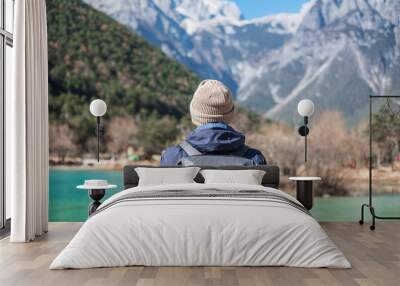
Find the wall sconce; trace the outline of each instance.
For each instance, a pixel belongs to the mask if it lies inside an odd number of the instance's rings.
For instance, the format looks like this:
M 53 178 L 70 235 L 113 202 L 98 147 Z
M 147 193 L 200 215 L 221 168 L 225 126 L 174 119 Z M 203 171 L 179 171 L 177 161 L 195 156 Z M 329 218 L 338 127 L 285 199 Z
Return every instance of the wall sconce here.
M 107 106 L 105 102 L 102 100 L 98 99 L 91 101 L 90 107 L 90 111 L 92 115 L 96 117 L 97 123 L 96 129 L 97 141 L 97 159 L 99 163 L 99 157 L 100 149 L 99 144 L 100 146 L 100 136 L 104 134 L 104 130 L 105 129 L 100 126 L 101 117 L 105 114 L 107 110 Z
M 306 99 L 299 101 L 297 108 L 299 114 L 304 117 L 304 125 L 299 128 L 298 131 L 299 135 L 303 136 L 305 139 L 305 162 L 307 162 L 307 136 L 309 133 L 308 123 L 309 121 L 309 117 L 313 115 L 314 111 L 314 104 L 311 100 L 307 99 Z

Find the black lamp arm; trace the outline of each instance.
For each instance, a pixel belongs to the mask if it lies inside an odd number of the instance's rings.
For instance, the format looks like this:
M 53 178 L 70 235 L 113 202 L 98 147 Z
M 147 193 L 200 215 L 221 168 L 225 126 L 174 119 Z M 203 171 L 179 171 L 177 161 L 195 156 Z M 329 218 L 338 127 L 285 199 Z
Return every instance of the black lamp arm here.
M 99 163 L 99 158 L 100 154 L 99 156 L 100 151 L 99 147 L 100 143 L 100 123 L 101 119 L 98 115 L 98 117 L 96 117 L 97 123 L 96 129 L 97 137 L 97 160 Z
M 303 138 L 304 136 L 305 142 L 305 147 L 304 152 L 305 162 L 307 162 L 307 136 L 309 132 L 308 124 L 309 122 L 309 118 L 308 116 L 304 116 L 304 125 L 299 128 L 298 132 Z

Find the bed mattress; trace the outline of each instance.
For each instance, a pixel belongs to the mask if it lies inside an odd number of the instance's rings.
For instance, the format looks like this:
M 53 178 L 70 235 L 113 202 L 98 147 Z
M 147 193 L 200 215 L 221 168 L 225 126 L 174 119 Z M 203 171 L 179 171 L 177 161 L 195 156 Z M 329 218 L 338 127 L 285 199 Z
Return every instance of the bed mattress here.
M 149 266 L 277 266 L 351 268 L 350 263 L 327 235 L 318 223 L 299 202 L 292 197 L 276 189 L 261 186 L 230 184 L 193 184 L 137 187 L 125 190 L 111 197 L 102 204 L 94 215 L 87 220 L 72 240 L 51 264 L 50 269 L 109 267 L 140 265 Z

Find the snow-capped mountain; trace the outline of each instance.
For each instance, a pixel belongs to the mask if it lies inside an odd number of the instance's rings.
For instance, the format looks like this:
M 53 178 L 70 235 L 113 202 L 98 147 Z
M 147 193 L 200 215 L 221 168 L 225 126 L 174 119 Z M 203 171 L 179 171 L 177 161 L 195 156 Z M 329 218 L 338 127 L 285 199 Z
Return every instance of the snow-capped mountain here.
M 231 1 L 195 0 L 85 0 L 85 2 L 91 5 L 95 8 L 109 15 L 121 23 L 129 27 L 138 33 L 154 45 L 159 47 L 169 56 L 175 58 L 197 73 L 201 77 L 217 78 L 223 80 L 228 84 L 235 89 L 237 85 L 229 69 L 218 51 L 212 50 L 208 47 L 205 52 L 198 42 L 209 41 L 217 45 L 220 40 L 216 39 L 208 32 L 202 30 L 207 22 L 209 25 L 235 22 L 241 20 L 240 10 Z M 201 30 L 206 39 L 200 39 L 197 32 Z
M 175 58 L 197 73 L 201 78 L 216 78 L 223 81 L 236 91 L 243 73 L 248 73 L 247 69 L 256 63 L 270 51 L 280 47 L 300 24 L 302 12 L 298 14 L 281 14 L 254 20 L 244 20 L 238 7 L 234 2 L 227 0 L 83 0 L 88 4 L 112 17 L 137 32 L 153 44 L 159 47 L 171 57 Z
M 400 27 L 392 12 L 399 11 L 399 1 L 338 0 L 334 1 L 320 0 L 315 2 L 304 17 L 295 34 L 279 49 L 275 51 L 261 62 L 258 74 L 249 79 L 247 84 L 241 86 L 239 92 L 240 100 L 264 113 L 269 117 L 288 120 L 296 111 L 296 103 L 303 98 L 310 98 L 314 100 L 320 110 L 327 109 L 342 111 L 350 121 L 354 121 L 364 116 L 367 110 L 368 94 L 399 93 L 400 60 L 399 56 L 400 48 L 399 40 L 400 32 Z
M 340 109 L 351 119 L 361 116 L 365 110 L 368 93 L 400 92 L 400 84 L 395 78 L 400 76 L 399 54 L 400 50 L 400 0 L 311 0 L 305 4 L 299 13 L 270 15 L 262 18 L 249 20 L 243 19 L 240 10 L 233 1 L 225 0 L 84 0 L 84 1 L 129 27 L 160 48 L 169 56 L 177 59 L 203 78 L 217 78 L 229 85 L 237 95 L 237 100 L 270 117 L 287 120 L 296 111 L 295 106 L 300 99 L 305 97 L 312 98 L 320 109 Z

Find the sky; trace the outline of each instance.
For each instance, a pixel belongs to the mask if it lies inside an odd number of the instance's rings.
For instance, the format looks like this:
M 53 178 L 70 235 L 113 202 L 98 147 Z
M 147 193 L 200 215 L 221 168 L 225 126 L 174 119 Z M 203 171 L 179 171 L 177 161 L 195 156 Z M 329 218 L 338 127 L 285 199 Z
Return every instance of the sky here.
M 303 3 L 307 2 L 307 0 L 233 0 L 237 3 L 246 19 L 249 19 L 277 13 L 287 12 L 291 13 L 299 11 Z

